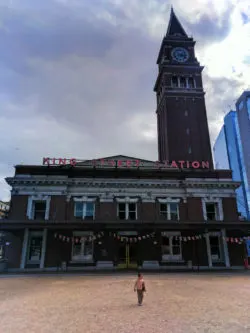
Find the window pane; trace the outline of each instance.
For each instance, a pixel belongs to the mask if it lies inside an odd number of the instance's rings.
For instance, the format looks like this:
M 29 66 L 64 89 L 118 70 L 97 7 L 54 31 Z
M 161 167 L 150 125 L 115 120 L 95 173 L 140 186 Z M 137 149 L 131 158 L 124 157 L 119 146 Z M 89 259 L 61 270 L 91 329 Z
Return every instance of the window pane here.
M 32 236 L 30 239 L 29 255 L 28 259 L 31 261 L 39 261 L 41 257 L 42 243 L 42 236 Z
M 73 255 L 72 257 L 74 257 L 71 259 L 76 260 L 80 260 L 81 258 L 81 243 L 76 243 L 78 244 L 73 244 Z
M 168 246 L 169 246 L 169 237 L 162 237 L 162 244 Z
M 218 248 L 219 244 L 219 238 L 215 236 L 211 236 L 213 237 L 210 237 L 210 246 L 217 246 Z
M 84 253 L 83 253 L 85 260 L 92 260 L 93 254 L 93 241 L 85 241 L 84 244 Z
M 123 220 L 126 219 L 126 215 L 125 211 L 119 211 L 118 215 L 119 219 Z
M 84 241 L 80 242 L 82 243 L 73 244 L 72 253 L 72 260 L 77 261 L 89 261 L 93 259 L 93 241 L 86 240 Z
M 180 246 L 173 246 L 173 255 L 180 255 L 180 253 L 181 255 Z
M 178 87 L 178 78 L 174 76 L 173 78 L 172 76 L 172 86 L 174 87 Z
M 131 211 L 135 212 L 136 210 L 136 204 L 134 203 L 129 203 L 128 206 L 129 211 Z
M 210 220 L 216 220 L 216 205 L 213 203 L 207 203 L 206 205 L 207 219 Z
M 221 256 L 220 249 L 220 242 L 219 237 L 214 236 L 210 236 L 210 245 L 212 260 L 220 260 Z
M 160 204 L 160 216 L 163 217 L 167 218 L 168 216 L 168 205 L 166 204 Z
M 186 86 L 186 79 L 183 77 L 181 77 L 180 80 L 180 86 L 181 88 L 185 88 Z
M 176 203 L 170 203 L 170 210 L 171 220 L 178 220 L 178 204 Z
M 83 203 L 81 202 L 75 202 L 75 217 L 82 217 L 83 215 Z
M 86 202 L 85 204 L 86 206 L 85 217 L 93 219 L 94 213 L 94 203 L 92 202 Z
M 171 254 L 170 249 L 170 244 L 169 237 L 162 237 L 162 253 L 163 255 L 167 255 Z
M 136 212 L 134 211 L 129 211 L 128 215 L 129 219 L 134 220 L 136 219 Z
M 46 205 L 46 201 L 35 201 L 34 204 L 34 219 L 38 220 L 45 219 Z
M 189 88 L 192 88 L 190 89 L 194 88 L 194 79 L 193 78 L 189 78 L 188 80 L 188 84 Z
M 118 206 L 119 211 L 125 211 L 126 210 L 126 206 L 125 203 L 119 203 Z
M 175 239 L 175 236 L 174 238 L 173 236 L 172 241 L 173 246 L 180 246 L 180 240 L 179 239 Z

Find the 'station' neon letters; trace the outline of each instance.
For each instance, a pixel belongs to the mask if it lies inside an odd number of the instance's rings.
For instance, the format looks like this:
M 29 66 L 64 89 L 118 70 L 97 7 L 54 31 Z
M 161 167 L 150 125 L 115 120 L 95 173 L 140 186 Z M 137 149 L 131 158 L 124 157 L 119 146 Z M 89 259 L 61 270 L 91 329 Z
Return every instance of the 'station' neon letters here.
M 43 165 L 53 166 L 58 165 L 68 165 L 75 166 L 79 164 L 83 166 L 96 167 L 100 167 L 123 168 L 137 168 L 141 167 L 156 168 L 168 168 L 185 169 L 183 168 L 192 169 L 209 169 L 209 161 L 187 161 L 181 160 L 177 161 L 149 162 L 138 159 L 125 160 L 121 159 L 116 160 L 112 159 L 101 159 L 86 161 L 82 160 L 78 160 L 75 158 L 68 159 L 64 158 L 55 158 L 43 157 Z

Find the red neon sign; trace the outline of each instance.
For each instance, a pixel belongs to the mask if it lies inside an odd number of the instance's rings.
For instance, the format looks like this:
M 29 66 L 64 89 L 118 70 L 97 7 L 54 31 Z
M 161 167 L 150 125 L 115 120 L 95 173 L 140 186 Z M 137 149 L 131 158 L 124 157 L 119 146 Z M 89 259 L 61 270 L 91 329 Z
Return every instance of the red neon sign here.
M 92 167 L 96 167 L 123 168 L 136 168 L 143 167 L 164 169 L 168 168 L 183 169 L 209 169 L 209 161 L 186 161 L 182 160 L 178 161 L 168 161 L 158 162 L 160 161 L 152 162 L 147 162 L 137 159 L 129 160 L 100 159 L 88 161 L 78 160 L 75 158 L 68 159 L 64 158 L 51 158 L 47 157 L 43 159 L 43 165 L 54 166 L 59 166 L 68 165 L 75 166 L 79 163 L 81 164 L 80 166 Z

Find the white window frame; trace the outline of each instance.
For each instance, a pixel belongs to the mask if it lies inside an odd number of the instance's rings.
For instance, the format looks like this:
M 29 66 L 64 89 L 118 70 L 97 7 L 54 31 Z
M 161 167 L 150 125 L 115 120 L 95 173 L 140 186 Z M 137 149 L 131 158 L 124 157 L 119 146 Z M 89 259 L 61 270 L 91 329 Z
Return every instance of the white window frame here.
M 80 259 L 75 259 L 73 256 L 74 250 L 74 246 L 80 244 L 74 244 L 74 242 L 72 242 L 71 258 L 71 262 L 74 263 L 78 263 L 82 262 L 89 263 L 93 263 L 94 261 L 94 241 L 92 238 L 92 257 L 90 258 L 85 258 L 84 254 Z M 73 237 L 79 237 L 77 238 L 86 237 L 93 237 L 93 232 L 91 231 L 73 231 Z M 81 253 L 85 253 L 84 252 L 85 241 L 81 239 L 80 241 L 81 245 Z
M 117 204 L 117 216 L 119 219 L 119 205 L 120 203 L 124 203 L 125 205 L 125 220 L 128 220 L 129 218 L 129 205 L 130 203 L 134 203 L 135 205 L 135 216 L 136 214 L 135 220 L 137 220 L 138 216 L 138 210 L 137 203 L 139 199 L 137 198 L 131 198 L 128 197 L 124 198 L 116 198 Z
M 187 81 L 185 76 L 180 76 L 179 79 L 179 87 L 182 89 L 186 89 L 187 87 Z M 183 78 L 184 80 L 183 79 L 184 84 L 184 87 L 181 86 L 181 82 Z
M 76 217 L 76 207 L 75 203 L 78 202 L 82 203 L 83 207 L 83 210 L 82 219 L 85 219 L 86 217 L 86 212 L 87 206 L 86 204 L 90 202 L 93 203 L 94 207 L 93 208 L 93 220 L 95 220 L 96 202 L 95 204 L 96 198 L 80 197 L 75 197 L 74 200 L 74 217 Z
M 223 244 L 222 236 L 221 232 L 209 232 L 208 235 L 209 248 L 212 265 L 214 263 L 223 263 L 225 260 L 225 256 Z M 210 237 L 216 237 L 218 238 L 218 242 L 219 246 L 220 256 L 222 258 L 217 259 L 212 256 L 211 248 Z
M 179 208 L 180 199 L 163 198 L 158 198 L 158 202 L 161 204 L 166 204 L 168 205 L 168 209 L 167 220 L 171 220 L 170 204 L 172 203 L 176 203 L 177 205 L 177 221 L 181 220 L 180 219 Z M 160 212 L 160 205 L 159 207 L 159 214 Z
M 205 221 L 208 221 L 207 217 L 206 204 L 216 204 L 217 206 L 216 215 L 216 221 L 223 221 L 224 217 L 222 203 L 222 199 L 220 198 L 202 198 L 202 202 L 203 216 Z
M 179 77 L 174 75 L 171 77 L 171 87 L 174 88 L 179 88 L 179 82 L 180 84 L 179 80 Z M 173 82 L 173 78 L 177 78 L 177 86 L 174 86 Z
M 192 77 L 187 77 L 186 80 L 186 84 L 188 89 L 194 89 L 196 88 L 196 80 Z M 189 79 L 193 79 L 194 86 L 191 88 L 190 88 L 189 83 Z
M 26 263 L 29 264 L 40 265 L 40 263 L 42 259 L 43 249 L 43 245 L 44 241 L 43 239 L 44 235 L 43 231 L 31 231 L 29 234 L 28 243 L 27 252 Z M 30 260 L 29 258 L 31 242 L 32 237 L 40 237 L 42 238 L 41 249 L 41 256 L 40 260 Z
M 6 245 L 4 243 L 0 243 L 0 261 L 4 259 L 5 259 L 5 249 Z
M 179 262 L 183 261 L 182 254 L 182 242 L 183 241 L 179 240 L 180 244 L 180 254 L 178 255 L 174 255 L 173 252 L 173 248 L 172 241 L 173 243 L 173 238 L 177 236 L 179 237 L 181 236 L 181 232 L 162 232 L 161 235 L 162 239 L 164 237 L 168 237 L 169 239 L 169 245 L 171 254 L 167 255 L 162 253 L 162 260 L 164 262 L 178 261 Z M 162 250 L 160 251 L 162 252 Z
M 51 197 L 52 196 L 42 195 L 32 195 L 34 196 L 29 196 L 28 200 L 27 211 L 27 215 L 28 219 L 32 220 L 34 219 L 35 209 L 35 202 L 40 201 L 46 201 L 45 219 L 45 220 L 49 220 L 50 205 Z

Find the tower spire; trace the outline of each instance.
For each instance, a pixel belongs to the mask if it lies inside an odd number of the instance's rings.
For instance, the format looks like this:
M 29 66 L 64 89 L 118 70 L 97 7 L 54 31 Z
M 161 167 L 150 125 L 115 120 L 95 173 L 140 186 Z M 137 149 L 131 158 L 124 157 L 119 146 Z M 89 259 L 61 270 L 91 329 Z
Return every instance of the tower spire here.
M 171 9 L 170 18 L 166 35 L 167 36 L 175 37 L 173 36 L 180 37 L 184 37 L 188 38 L 188 36 L 185 31 L 178 19 L 175 13 L 172 5 L 171 4 Z

